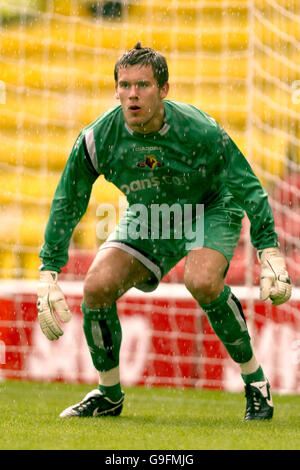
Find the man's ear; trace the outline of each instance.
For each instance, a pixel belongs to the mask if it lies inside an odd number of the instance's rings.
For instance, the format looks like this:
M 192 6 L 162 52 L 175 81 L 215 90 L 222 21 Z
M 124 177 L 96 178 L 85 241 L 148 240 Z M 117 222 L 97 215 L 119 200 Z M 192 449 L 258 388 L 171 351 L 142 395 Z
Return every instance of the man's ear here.
M 115 98 L 118 99 L 119 99 L 118 86 L 116 82 L 115 87 Z
M 164 86 L 160 88 L 160 95 L 161 99 L 167 98 L 165 97 L 168 95 L 169 87 L 169 83 L 167 82 L 163 85 Z

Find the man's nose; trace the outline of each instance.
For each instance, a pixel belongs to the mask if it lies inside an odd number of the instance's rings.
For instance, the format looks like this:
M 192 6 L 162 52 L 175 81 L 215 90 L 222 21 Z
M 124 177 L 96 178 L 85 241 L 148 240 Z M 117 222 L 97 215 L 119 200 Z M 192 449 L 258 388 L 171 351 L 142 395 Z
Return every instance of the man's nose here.
M 134 85 L 133 84 L 130 88 L 129 96 L 130 98 L 134 98 L 138 96 L 137 89 L 138 88 Z

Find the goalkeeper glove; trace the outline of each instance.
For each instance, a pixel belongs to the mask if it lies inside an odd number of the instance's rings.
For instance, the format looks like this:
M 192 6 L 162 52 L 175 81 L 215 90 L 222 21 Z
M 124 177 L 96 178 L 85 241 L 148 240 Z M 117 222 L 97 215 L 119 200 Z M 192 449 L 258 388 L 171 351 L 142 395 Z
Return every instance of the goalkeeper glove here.
M 264 249 L 258 252 L 258 258 L 261 263 L 260 284 L 260 299 L 264 301 L 270 298 L 273 305 L 280 305 L 287 301 L 291 297 L 292 287 L 286 267 L 284 259 L 280 253 L 279 248 L 275 247 Z
M 58 273 L 53 271 L 41 271 L 40 276 L 40 283 L 38 284 L 37 291 L 38 300 L 37 302 L 38 318 L 40 325 L 42 331 L 50 341 L 57 339 L 64 334 L 57 319 L 54 312 L 55 311 L 59 319 L 63 322 L 68 322 L 71 318 L 71 313 L 66 302 L 63 292 L 57 283 Z

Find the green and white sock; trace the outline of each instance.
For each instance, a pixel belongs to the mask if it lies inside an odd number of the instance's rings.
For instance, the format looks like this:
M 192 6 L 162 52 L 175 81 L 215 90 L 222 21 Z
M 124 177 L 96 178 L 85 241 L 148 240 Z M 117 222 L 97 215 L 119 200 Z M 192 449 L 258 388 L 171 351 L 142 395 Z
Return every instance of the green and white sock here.
M 199 304 L 206 314 L 212 328 L 224 345 L 232 359 L 238 363 L 244 363 L 250 360 L 253 355 L 250 339 L 246 323 L 241 304 L 231 291 L 230 286 L 225 286 L 219 297 L 209 304 Z
M 120 381 L 120 373 L 119 366 L 107 371 L 98 371 L 99 377 L 99 385 L 98 387 L 101 392 L 111 400 L 115 402 L 121 398 L 122 394 L 121 386 Z
M 114 304 L 108 308 L 95 310 L 87 308 L 83 301 L 82 303 L 83 321 L 83 328 L 94 366 L 99 371 L 109 371 L 119 366 L 119 358 L 122 336 L 121 327 L 117 312 L 116 304 Z
M 113 386 L 104 386 L 99 384 L 98 388 L 102 393 L 104 396 L 108 397 L 111 401 L 115 402 L 119 401 L 122 395 L 121 384 L 119 383 Z
M 262 382 L 266 380 L 262 369 L 260 365 L 257 370 L 255 372 L 248 374 L 241 374 L 243 380 L 245 384 L 247 384 L 257 382 Z

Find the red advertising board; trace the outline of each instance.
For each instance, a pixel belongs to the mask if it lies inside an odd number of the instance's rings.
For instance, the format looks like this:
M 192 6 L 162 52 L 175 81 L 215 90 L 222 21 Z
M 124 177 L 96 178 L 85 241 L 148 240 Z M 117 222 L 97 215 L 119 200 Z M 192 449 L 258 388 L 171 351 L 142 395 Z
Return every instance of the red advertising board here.
M 121 376 L 123 385 L 159 385 L 240 390 L 243 386 L 237 365 L 232 362 L 223 346 L 213 332 L 203 312 L 181 284 L 161 284 L 154 293 L 146 294 L 133 289 L 118 301 L 118 310 L 122 327 L 123 337 L 121 352 Z M 37 320 L 35 282 L 2 282 L 0 294 L 0 379 L 13 378 L 36 380 L 97 383 L 97 374 L 92 365 L 82 328 L 82 314 L 80 309 L 82 286 L 81 282 L 62 282 L 61 286 L 65 293 L 73 315 L 72 321 L 63 326 L 64 334 L 58 341 L 50 342 L 42 334 Z M 300 301 L 296 288 L 293 299 L 283 306 L 273 307 L 270 303 L 249 300 L 257 296 L 256 287 L 253 291 L 233 286 L 233 291 L 242 301 L 256 354 L 275 390 L 285 393 L 300 393 Z

